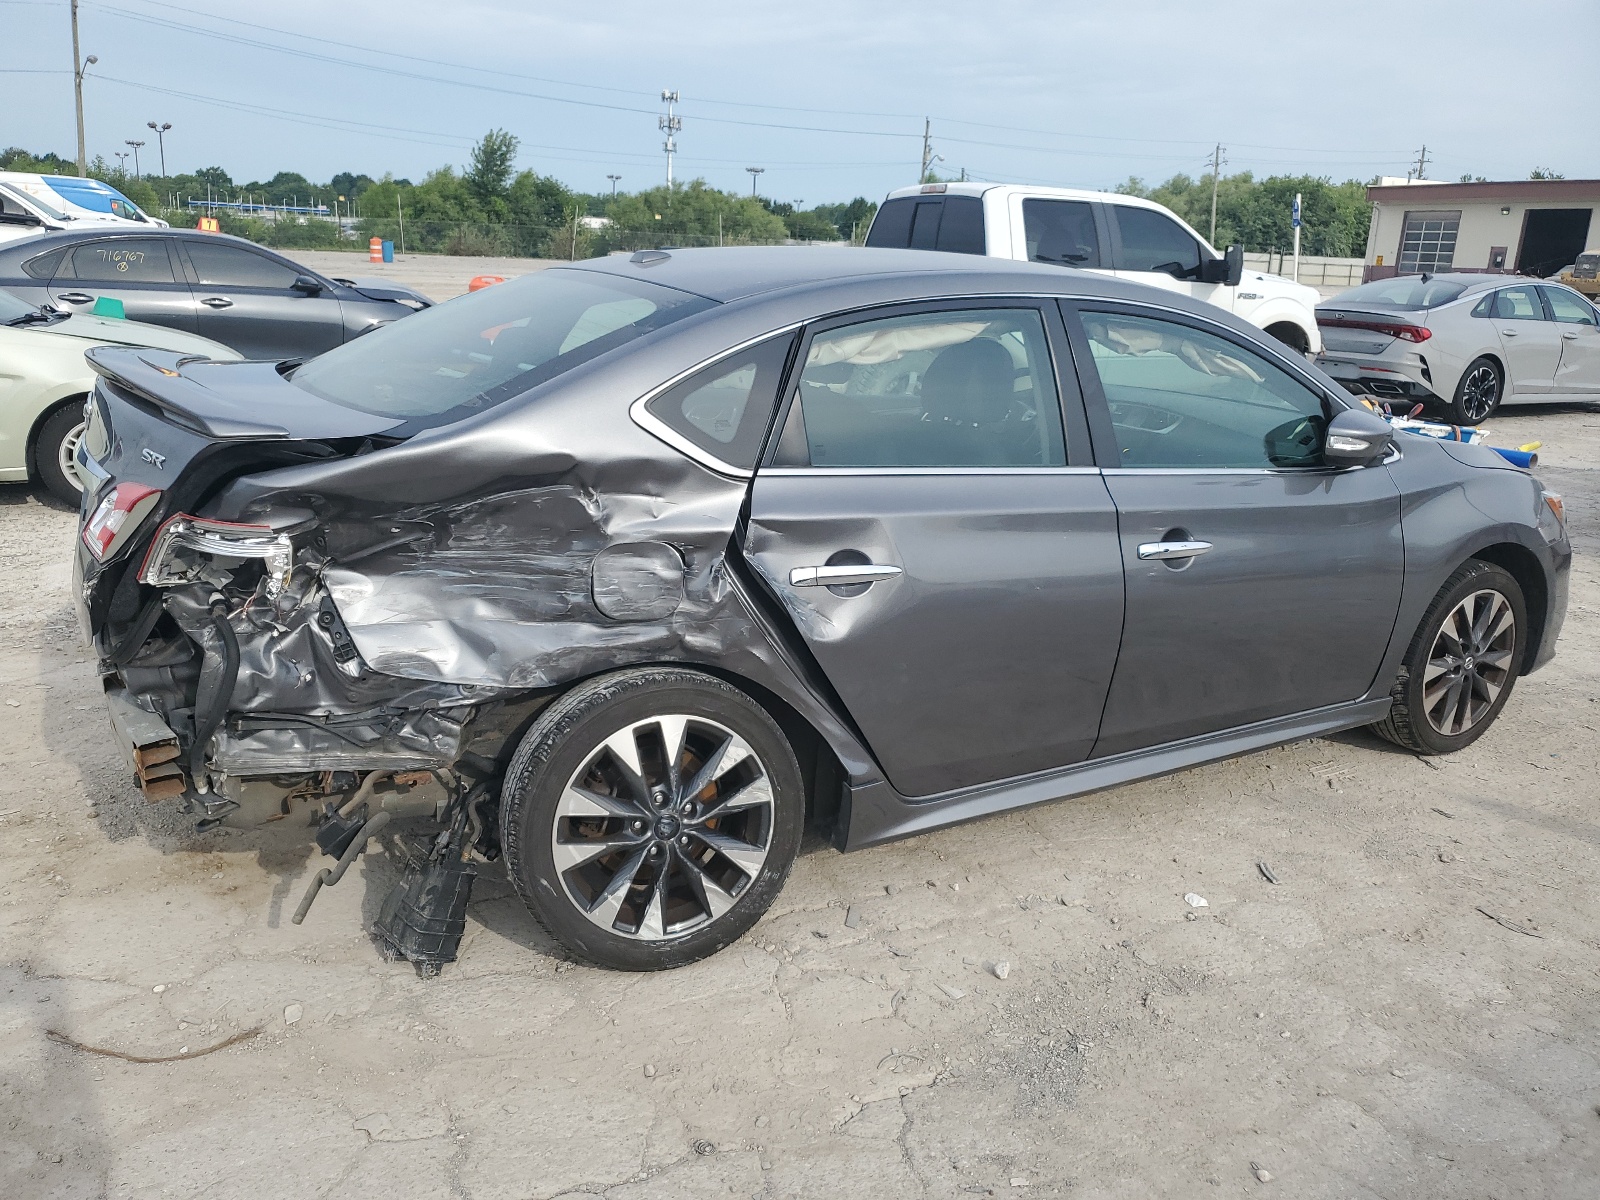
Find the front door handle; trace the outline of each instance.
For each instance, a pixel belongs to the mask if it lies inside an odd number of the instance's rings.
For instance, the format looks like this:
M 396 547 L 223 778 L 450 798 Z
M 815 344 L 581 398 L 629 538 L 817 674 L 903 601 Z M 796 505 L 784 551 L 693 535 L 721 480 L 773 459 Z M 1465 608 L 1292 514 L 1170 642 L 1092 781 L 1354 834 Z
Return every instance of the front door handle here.
M 1562 336 L 1564 340 L 1576 340 L 1579 335 L 1576 331 L 1563 332 Z
M 209 307 L 216 309 L 220 309 L 233 306 L 233 302 L 227 298 L 214 296 L 202 299 L 201 303 Z
M 93 303 L 94 297 L 86 293 L 78 292 L 69 292 L 67 293 L 58 294 L 57 299 L 64 302 L 75 304 Z
M 1510 337 L 1514 337 L 1518 336 L 1518 331 L 1514 329 L 1504 329 L 1501 331 L 1503 336 Z
M 1137 556 L 1141 561 L 1189 559 L 1209 552 L 1213 547 L 1212 543 L 1195 540 L 1153 542 L 1140 544 L 1137 549 Z
M 903 574 L 899 566 L 872 564 L 868 563 L 795 567 L 790 571 L 789 580 L 791 586 L 800 587 L 818 586 L 829 587 L 863 584 L 869 584 Z

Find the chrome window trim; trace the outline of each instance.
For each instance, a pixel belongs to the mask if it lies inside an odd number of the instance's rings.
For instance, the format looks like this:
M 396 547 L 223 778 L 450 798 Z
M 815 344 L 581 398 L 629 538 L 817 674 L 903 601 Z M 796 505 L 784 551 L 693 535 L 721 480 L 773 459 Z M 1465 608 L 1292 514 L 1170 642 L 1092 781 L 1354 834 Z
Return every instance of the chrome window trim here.
M 785 466 L 760 468 L 759 474 L 765 477 L 862 476 L 906 476 L 910 477 L 954 475 L 967 476 L 1026 476 L 1101 475 L 1101 468 L 1089 466 L 1035 467 L 987 467 L 983 466 L 919 467 L 840 467 L 806 467 Z
M 711 356 L 682 371 L 655 387 L 630 405 L 629 414 L 636 425 L 699 464 L 729 477 L 748 480 L 754 477 L 756 469 L 739 467 L 728 463 L 686 438 L 648 411 L 648 404 L 666 391 L 693 375 L 762 342 L 800 330 L 806 322 L 795 322 L 767 331 Z

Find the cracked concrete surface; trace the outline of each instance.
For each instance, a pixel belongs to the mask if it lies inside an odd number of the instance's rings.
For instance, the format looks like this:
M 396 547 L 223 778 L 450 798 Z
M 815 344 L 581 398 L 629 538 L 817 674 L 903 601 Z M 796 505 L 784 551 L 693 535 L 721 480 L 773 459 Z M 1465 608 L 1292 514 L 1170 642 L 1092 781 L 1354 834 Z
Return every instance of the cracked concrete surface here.
M 492 870 L 477 889 L 461 960 L 433 982 L 380 960 L 362 932 L 394 876 L 384 853 L 370 854 L 294 928 L 285 914 L 320 864 L 293 831 L 195 834 L 166 808 L 141 801 L 117 758 L 65 593 L 72 518 L 12 484 L 0 489 L 0 715 L 8 786 L 0 803 L 0 1197 L 441 1199 L 917 1197 L 1593 1197 L 1600 1172 L 1600 900 L 1596 779 L 1600 772 L 1600 413 L 1572 408 L 1497 417 L 1501 445 L 1544 438 L 1548 481 L 1566 493 L 1579 551 L 1567 629 L 1555 664 L 1521 683 L 1498 727 L 1465 753 L 1431 766 L 1360 734 L 1316 741 L 848 856 L 810 843 L 777 906 L 744 940 L 708 962 L 672 973 L 625 977 L 563 963 Z M 45 1031 L 147 1057 L 199 1050 L 260 1024 L 260 1037 L 190 1061 L 143 1065 L 83 1054 L 49 1040 Z M 1484 918 L 1478 905 L 1543 935 L 1526 937 Z

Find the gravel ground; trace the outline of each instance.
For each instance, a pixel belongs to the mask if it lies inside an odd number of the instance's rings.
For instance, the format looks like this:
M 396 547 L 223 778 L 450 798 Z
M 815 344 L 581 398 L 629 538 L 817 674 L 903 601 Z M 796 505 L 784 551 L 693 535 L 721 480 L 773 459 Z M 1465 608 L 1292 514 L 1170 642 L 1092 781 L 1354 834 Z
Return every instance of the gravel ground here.
M 145 804 L 116 756 L 66 593 L 73 517 L 16 485 L 0 486 L 0 718 L 9 786 L 0 802 L 0 1197 L 33 1197 L 534 1198 L 874 1197 L 1594 1197 L 1600 1172 L 1600 823 L 1594 811 L 1600 764 L 1600 411 L 1571 408 L 1498 417 L 1500 445 L 1544 438 L 1548 480 L 1566 494 L 1579 552 L 1566 631 L 1555 664 L 1521 683 L 1496 728 L 1464 753 L 1430 764 L 1360 733 L 1318 740 L 855 854 L 809 845 L 778 905 L 743 941 L 704 964 L 661 975 L 625 976 L 564 963 L 495 874 L 479 882 L 460 961 L 431 982 L 380 960 L 363 933 L 394 874 L 382 853 L 365 858 L 298 928 L 286 918 L 319 863 L 293 831 L 195 834 L 166 807 Z M 68 1041 L 153 1060 L 141 1063 L 72 1048 Z

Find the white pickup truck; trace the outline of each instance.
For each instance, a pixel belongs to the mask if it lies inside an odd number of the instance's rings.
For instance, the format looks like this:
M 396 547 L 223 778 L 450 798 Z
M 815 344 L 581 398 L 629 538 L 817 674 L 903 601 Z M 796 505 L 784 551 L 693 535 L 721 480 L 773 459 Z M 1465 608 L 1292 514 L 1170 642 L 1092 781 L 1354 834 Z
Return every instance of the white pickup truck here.
M 1240 247 L 1219 255 L 1200 235 L 1164 206 L 1134 196 L 1053 188 L 952 181 L 893 190 L 878 211 L 865 241 L 868 246 L 933 249 L 1063 265 L 1141 282 L 1209 302 L 1251 322 L 1302 353 L 1315 356 L 1322 349 L 1314 310 L 1320 298 L 1314 289 L 1277 276 L 1244 270 Z

